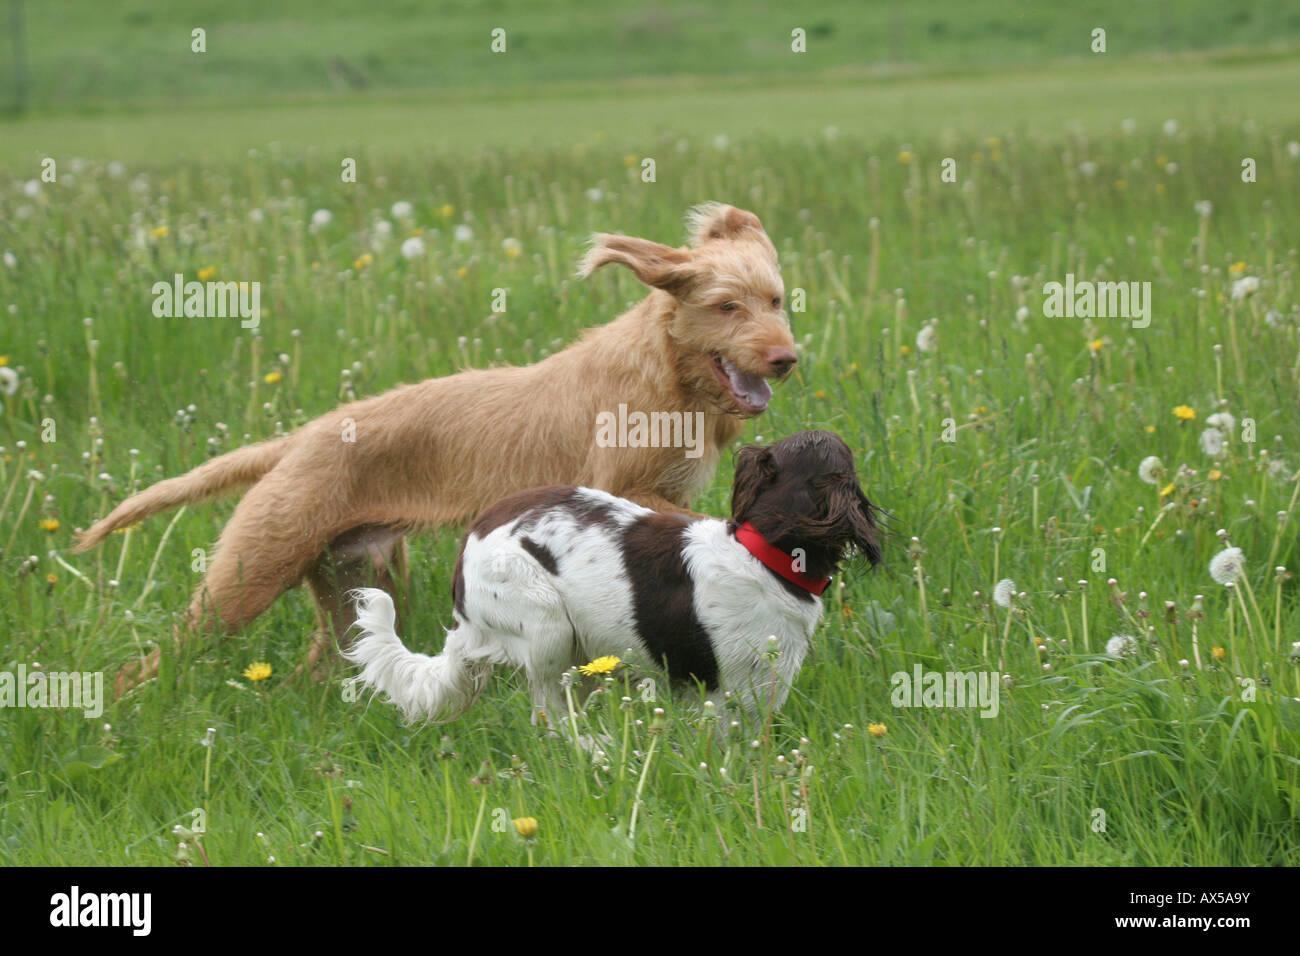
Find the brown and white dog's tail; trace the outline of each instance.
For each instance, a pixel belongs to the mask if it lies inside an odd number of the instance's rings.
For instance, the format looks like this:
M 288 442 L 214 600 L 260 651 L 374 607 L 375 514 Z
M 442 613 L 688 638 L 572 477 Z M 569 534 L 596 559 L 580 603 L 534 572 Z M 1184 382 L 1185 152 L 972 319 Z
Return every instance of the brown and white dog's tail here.
M 343 652 L 345 658 L 362 667 L 356 681 L 386 695 L 408 721 L 444 722 L 460 715 L 472 705 L 481 693 L 491 672 L 491 663 L 466 657 L 463 651 L 466 642 L 460 630 L 473 626 L 464 621 L 449 632 L 443 653 L 433 657 L 407 650 L 396 632 L 396 613 L 392 598 L 382 590 L 367 587 L 349 593 L 356 603 L 357 625 L 361 632 L 359 638 Z
M 112 532 L 140 521 L 152 515 L 181 505 L 204 500 L 226 491 L 255 483 L 277 465 L 286 452 L 292 436 L 285 437 L 242 448 L 211 460 L 183 475 L 159 482 L 121 503 L 107 516 L 82 533 L 73 550 L 79 552 L 89 550 L 99 544 Z

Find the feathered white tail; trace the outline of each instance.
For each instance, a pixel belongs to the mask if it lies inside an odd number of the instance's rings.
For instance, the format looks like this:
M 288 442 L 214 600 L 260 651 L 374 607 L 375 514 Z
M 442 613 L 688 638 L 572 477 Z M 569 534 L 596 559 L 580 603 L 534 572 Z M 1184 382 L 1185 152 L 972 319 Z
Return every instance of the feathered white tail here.
M 491 671 L 491 664 L 481 660 L 465 659 L 460 649 L 466 642 L 459 628 L 448 631 L 446 646 L 441 654 L 432 657 L 407 650 L 395 630 L 396 611 L 391 597 L 383 590 L 368 588 L 349 592 L 355 600 L 360 637 L 343 655 L 362 668 L 357 680 L 383 694 L 400 710 L 407 721 L 441 722 L 453 719 L 469 708 L 479 696 Z

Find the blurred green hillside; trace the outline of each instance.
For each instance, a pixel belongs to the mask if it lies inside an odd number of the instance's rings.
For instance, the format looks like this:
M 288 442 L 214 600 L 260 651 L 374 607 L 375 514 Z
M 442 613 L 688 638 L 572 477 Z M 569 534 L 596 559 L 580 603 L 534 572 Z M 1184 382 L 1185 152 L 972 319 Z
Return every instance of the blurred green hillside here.
M 1077 2 L 918 0 L 896 4 L 840 0 L 794 5 L 768 0 L 697 2 L 491 0 L 479 3 L 402 1 L 358 3 L 347 0 L 186 0 L 24 0 L 31 109 L 36 111 L 250 102 L 380 91 L 433 91 L 471 87 L 504 87 L 522 91 L 543 83 L 677 76 L 791 76 L 1022 64 L 1090 56 L 1091 30 L 1105 28 L 1111 57 L 1300 44 L 1300 4 L 1278 0 L 1084 0 Z M 14 102 L 12 0 L 0 0 L 0 103 Z M 489 49 L 491 29 L 506 30 L 507 54 L 494 56 Z M 190 32 L 198 26 L 207 31 L 207 53 L 191 53 Z M 791 53 L 791 31 L 806 30 L 807 53 Z

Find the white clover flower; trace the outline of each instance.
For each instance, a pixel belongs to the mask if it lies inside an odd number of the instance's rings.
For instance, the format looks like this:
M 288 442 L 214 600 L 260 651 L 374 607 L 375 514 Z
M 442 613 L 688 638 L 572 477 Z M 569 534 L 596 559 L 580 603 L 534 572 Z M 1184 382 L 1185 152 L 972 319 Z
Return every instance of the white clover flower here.
M 1152 485 L 1158 485 L 1165 474 L 1165 469 L 1163 463 L 1159 457 L 1153 455 L 1143 459 L 1138 468 L 1138 477 L 1145 483 Z
M 393 235 L 393 224 L 387 220 L 379 220 L 374 225 L 373 230 L 374 238 L 379 241 L 386 241 Z
M 916 346 L 918 351 L 926 353 L 936 351 L 938 344 L 938 334 L 936 324 L 936 320 L 932 319 L 928 324 L 924 325 L 918 333 L 916 339 Z
M 39 196 L 42 190 L 40 181 L 36 179 L 25 181 L 22 188 L 25 195 L 30 198 L 35 198 Z
M 18 391 L 19 385 L 19 376 L 13 369 L 7 366 L 0 366 L 0 392 L 7 396 L 12 396 Z
M 1235 417 L 1229 412 L 1223 411 L 1212 414 L 1206 418 L 1206 425 L 1216 428 L 1229 435 L 1235 430 L 1236 422 Z
M 1163 125 L 1163 130 L 1167 136 L 1173 136 L 1177 134 L 1178 130 L 1178 122 L 1172 118 L 1165 121 Z
M 1018 322 L 1023 323 L 1027 321 L 1031 314 L 1030 309 L 1026 306 L 1021 306 L 1016 310 L 1015 317 Z
M 1254 293 L 1260 288 L 1260 281 L 1257 277 L 1251 276 L 1245 276 L 1240 279 L 1233 282 L 1231 296 L 1233 300 L 1241 300 Z
M 458 242 L 469 242 L 473 240 L 474 234 L 472 227 L 467 224 L 458 224 L 453 231 L 453 238 Z
M 1284 317 L 1282 313 L 1275 309 L 1269 309 L 1264 318 L 1266 325 L 1272 328 L 1277 328 L 1283 324 Z
M 1016 591 L 1016 586 L 1012 579 L 1007 578 L 997 582 L 993 590 L 993 599 L 995 603 L 1004 608 L 1011 608 Z
M 1131 658 L 1137 654 L 1139 647 L 1137 638 L 1127 635 L 1115 635 L 1108 640 L 1106 646 L 1106 655 L 1116 659 Z
M 426 250 L 425 243 L 421 237 L 416 236 L 406 239 L 401 246 L 401 255 L 406 259 L 410 260 L 423 257 Z
M 507 237 L 502 242 L 503 250 L 509 255 L 519 255 L 522 250 L 522 244 L 517 238 L 511 237 Z
M 321 208 L 317 210 L 313 213 L 310 221 L 312 227 L 318 229 L 326 226 L 333 220 L 333 214 L 329 210 Z
M 1200 434 L 1199 443 L 1202 452 L 1210 457 L 1216 457 L 1222 454 L 1225 447 L 1224 435 L 1218 428 L 1208 427 Z
M 1224 585 L 1232 584 L 1238 580 L 1244 572 L 1244 553 L 1240 548 L 1232 547 L 1224 550 L 1215 555 L 1209 566 L 1209 572 L 1215 582 Z
M 1121 131 L 1126 135 L 1131 135 L 1136 132 L 1138 125 L 1136 120 L 1132 118 L 1126 118 L 1121 121 Z
M 1208 200 L 1201 200 L 1194 203 L 1194 208 L 1198 216 L 1208 219 L 1212 213 L 1213 207 L 1212 203 Z
M 391 208 L 391 214 L 394 218 L 401 219 L 411 218 L 413 211 L 413 203 L 403 200 L 394 203 Z
M 1178 170 L 1178 166 L 1176 162 L 1171 161 L 1166 164 L 1165 169 L 1166 174 L 1171 175 L 1175 175 Z
M 1300 159 L 1300 141 L 1292 141 L 1287 144 L 1287 150 L 1291 158 L 1296 159 Z
M 600 202 L 604 196 L 603 190 L 594 187 L 586 190 L 584 195 L 587 200 L 591 202 Z
M 7 250 L 3 255 L 3 261 L 6 267 L 13 269 L 18 265 L 18 259 L 12 252 Z
M 729 137 L 725 134 L 718 134 L 712 141 L 713 146 L 716 150 L 725 151 L 729 148 Z
M 249 221 L 254 224 L 260 224 L 265 220 L 265 215 L 262 209 L 258 208 L 255 208 L 249 211 L 248 216 Z
M 1098 169 L 1097 163 L 1091 161 L 1084 161 L 1079 164 L 1078 171 L 1086 177 L 1091 179 L 1095 176 Z

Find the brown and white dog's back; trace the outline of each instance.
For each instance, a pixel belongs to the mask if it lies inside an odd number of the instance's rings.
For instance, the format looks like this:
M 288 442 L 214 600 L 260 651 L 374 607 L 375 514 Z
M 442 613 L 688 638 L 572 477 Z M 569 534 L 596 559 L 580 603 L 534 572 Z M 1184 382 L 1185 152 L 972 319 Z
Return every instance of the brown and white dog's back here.
M 379 589 L 357 592 L 360 639 L 344 654 L 362 667 L 359 681 L 387 694 L 409 720 L 447 720 L 459 715 L 477 699 L 494 664 L 525 668 L 535 710 L 554 716 L 564 713 L 560 678 L 569 667 L 603 656 L 633 654 L 632 666 L 662 668 L 672 682 L 701 686 L 720 708 L 728 693 L 753 717 L 763 704 L 780 708 L 800 667 L 822 609 L 819 586 L 853 546 L 874 563 L 879 560 L 874 509 L 857 483 L 851 454 L 839 437 L 827 432 L 802 432 L 768 448 L 747 448 L 738 459 L 731 520 L 660 514 L 599 490 L 554 486 L 514 494 L 492 506 L 469 527 L 453 576 L 454 621 L 442 653 L 435 657 L 409 652 L 397 635 L 391 599 Z

